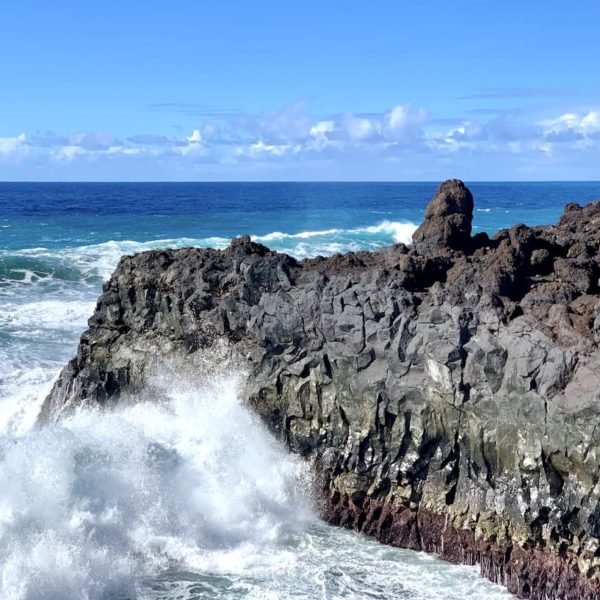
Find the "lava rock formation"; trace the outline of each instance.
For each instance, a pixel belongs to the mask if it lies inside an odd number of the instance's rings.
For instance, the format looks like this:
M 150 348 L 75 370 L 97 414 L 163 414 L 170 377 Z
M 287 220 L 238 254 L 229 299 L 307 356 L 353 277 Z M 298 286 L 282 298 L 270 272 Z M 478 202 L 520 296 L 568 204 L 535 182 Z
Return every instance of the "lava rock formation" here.
M 193 249 L 154 251 L 124 257 L 104 289 L 75 357 L 64 369 L 44 405 L 41 418 L 54 421 L 80 405 L 114 406 L 123 396 L 141 390 L 157 357 L 181 360 L 223 338 L 245 362 L 249 374 L 246 399 L 278 438 L 313 462 L 322 496 L 322 514 L 327 521 L 365 532 L 386 543 L 435 553 L 454 562 L 480 565 L 482 574 L 525 599 L 600 599 L 600 339 L 600 201 L 585 207 L 569 204 L 556 226 L 504 228 L 491 239 L 485 234 L 471 235 L 473 197 L 461 181 L 443 182 L 427 208 L 424 222 L 414 235 L 412 248 L 401 244 L 372 253 L 360 252 L 301 261 L 273 252 L 245 237 L 235 239 L 227 250 Z

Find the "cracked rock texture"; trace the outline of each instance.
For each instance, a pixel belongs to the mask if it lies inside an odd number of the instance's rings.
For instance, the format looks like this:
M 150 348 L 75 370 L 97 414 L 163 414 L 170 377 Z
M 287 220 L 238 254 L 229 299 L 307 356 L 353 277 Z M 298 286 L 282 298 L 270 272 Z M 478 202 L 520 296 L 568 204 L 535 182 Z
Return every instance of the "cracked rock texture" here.
M 155 251 L 124 257 L 104 289 L 75 357 L 64 369 L 43 407 L 43 419 L 58 419 L 79 404 L 115 405 L 123 394 L 140 390 L 157 357 L 181 360 L 223 338 L 248 364 L 247 399 L 273 433 L 293 450 L 313 460 L 323 498 L 322 511 L 328 521 L 365 532 L 393 545 L 433 552 L 455 562 L 480 564 L 482 573 L 523 598 L 558 599 L 600 598 L 600 311 L 598 281 L 600 274 L 600 202 L 583 207 L 568 204 L 557 226 L 540 227 L 517 225 L 490 238 L 484 234 L 471 237 L 473 198 L 460 180 L 443 182 L 428 207 L 411 249 L 401 244 L 373 253 L 354 253 L 299 262 L 254 243 L 248 237 L 238 238 L 224 251 L 197 249 Z

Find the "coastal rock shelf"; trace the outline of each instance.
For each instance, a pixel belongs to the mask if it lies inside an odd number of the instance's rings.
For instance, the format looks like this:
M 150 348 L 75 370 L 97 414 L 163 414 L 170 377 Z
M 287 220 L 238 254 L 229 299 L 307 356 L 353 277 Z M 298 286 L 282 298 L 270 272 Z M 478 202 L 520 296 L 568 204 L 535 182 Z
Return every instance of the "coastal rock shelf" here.
M 557 225 L 540 227 L 513 226 L 490 239 L 486 234 L 471 235 L 473 197 L 460 180 L 443 182 L 431 201 L 411 247 L 400 244 L 374 253 L 361 252 L 300 261 L 271 251 L 243 236 L 225 250 L 197 249 L 154 251 L 123 257 L 100 298 L 75 357 L 63 371 L 43 407 L 42 419 L 55 421 L 78 405 L 112 405 L 144 388 L 157 360 L 187 361 L 192 353 L 225 339 L 248 371 L 247 400 L 275 435 L 314 463 L 325 520 L 364 532 L 390 544 L 436 553 L 453 562 L 481 565 L 482 574 L 525 599 L 600 599 L 600 311 L 598 281 L 600 276 L 600 202 L 583 207 L 569 204 Z

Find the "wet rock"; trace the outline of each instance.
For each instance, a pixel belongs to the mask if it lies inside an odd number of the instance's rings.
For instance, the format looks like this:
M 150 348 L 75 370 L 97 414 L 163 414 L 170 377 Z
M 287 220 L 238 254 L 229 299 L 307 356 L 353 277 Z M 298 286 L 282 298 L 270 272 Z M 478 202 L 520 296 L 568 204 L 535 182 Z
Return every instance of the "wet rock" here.
M 440 185 L 410 248 L 400 244 L 375 253 L 361 252 L 296 262 L 242 236 L 224 250 L 196 249 L 153 251 L 123 258 L 105 288 L 73 360 L 64 369 L 44 405 L 42 419 L 56 420 L 80 405 L 114 406 L 126 395 L 142 389 L 158 360 L 186 363 L 195 352 L 225 339 L 250 372 L 245 398 L 277 438 L 312 461 L 323 498 L 323 516 L 330 522 L 360 530 L 390 544 L 437 553 L 451 561 L 479 565 L 483 574 L 526 599 L 600 599 L 600 296 L 598 290 L 600 246 L 600 201 L 583 207 L 569 204 L 556 227 L 516 226 L 494 235 L 471 238 L 472 196 L 462 182 L 453 180 Z

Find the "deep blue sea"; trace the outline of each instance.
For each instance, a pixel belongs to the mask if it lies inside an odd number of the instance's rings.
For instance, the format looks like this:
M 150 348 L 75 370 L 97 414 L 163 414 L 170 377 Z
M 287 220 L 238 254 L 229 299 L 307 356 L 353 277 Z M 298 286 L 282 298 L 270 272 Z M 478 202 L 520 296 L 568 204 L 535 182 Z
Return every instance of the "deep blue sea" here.
M 238 389 L 244 376 L 221 365 L 219 374 L 197 381 L 184 381 L 163 376 L 164 403 L 139 403 L 108 415 L 85 411 L 54 426 L 35 427 L 38 410 L 59 370 L 74 354 L 104 280 L 109 277 L 121 256 L 150 248 L 196 246 L 226 247 L 232 237 L 246 233 L 273 249 L 301 258 L 408 242 L 437 186 L 433 183 L 46 183 L 0 183 L 0 598 L 10 600 L 209 599 L 219 598 L 420 599 L 506 598 L 509 594 L 478 577 L 476 568 L 449 565 L 430 556 L 386 547 L 357 535 L 320 524 L 307 495 L 307 467 L 275 444 L 239 401 Z M 491 233 L 516 223 L 541 224 L 556 222 L 566 202 L 586 203 L 600 197 L 600 183 L 470 183 L 475 200 L 474 228 Z
M 392 243 L 395 237 L 407 236 L 400 224 L 420 223 L 425 206 L 437 187 L 435 183 L 85 183 L 0 183 L 0 248 L 7 250 L 43 247 L 52 250 L 106 243 L 129 241 L 149 243 L 159 240 L 222 244 L 234 236 L 247 233 L 260 237 L 274 248 L 294 252 L 300 256 Z M 476 202 L 474 225 L 476 229 L 492 232 L 518 222 L 534 225 L 555 222 L 566 202 L 575 201 L 584 203 L 600 198 L 600 182 L 557 182 L 553 183 L 469 183 Z

